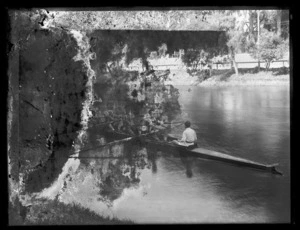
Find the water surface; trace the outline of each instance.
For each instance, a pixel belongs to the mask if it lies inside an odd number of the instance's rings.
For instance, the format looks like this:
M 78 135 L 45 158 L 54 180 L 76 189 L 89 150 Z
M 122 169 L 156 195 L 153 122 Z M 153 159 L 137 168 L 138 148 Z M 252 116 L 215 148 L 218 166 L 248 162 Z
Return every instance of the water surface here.
M 170 152 L 162 152 L 157 149 L 151 149 L 141 145 L 122 144 L 113 150 L 113 158 L 93 158 L 71 159 L 65 164 L 75 165 L 74 170 L 69 173 L 63 171 L 54 184 L 42 192 L 48 196 L 58 196 L 61 201 L 68 203 L 74 202 L 103 215 L 129 219 L 139 223 L 263 223 L 290 222 L 290 124 L 289 89 L 285 87 L 241 87 L 209 88 L 178 86 L 180 93 L 180 102 L 183 113 L 183 120 L 189 119 L 199 138 L 198 142 L 201 147 L 218 151 L 264 163 L 279 163 L 284 176 L 280 176 L 249 169 L 203 159 L 180 157 Z M 104 150 L 92 150 L 84 156 L 105 156 Z M 183 131 L 183 127 L 179 125 L 173 132 L 178 135 Z M 57 183 L 58 179 L 64 182 Z

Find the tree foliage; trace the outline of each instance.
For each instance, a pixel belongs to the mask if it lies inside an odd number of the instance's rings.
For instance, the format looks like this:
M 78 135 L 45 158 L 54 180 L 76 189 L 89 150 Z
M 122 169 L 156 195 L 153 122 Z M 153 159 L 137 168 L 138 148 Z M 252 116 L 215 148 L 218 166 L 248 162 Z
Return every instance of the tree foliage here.
M 227 42 L 229 56 L 235 69 L 236 74 L 238 74 L 238 69 L 235 60 L 235 54 L 241 52 L 247 52 L 251 53 L 253 57 L 262 59 L 267 62 L 267 68 L 269 68 L 271 62 L 279 59 L 283 57 L 284 52 L 286 52 L 288 48 L 288 11 L 284 10 L 224 10 L 222 11 L 215 11 L 209 15 L 207 21 L 219 29 L 226 31 L 228 41 Z M 261 41 L 259 45 L 257 45 L 258 37 Z M 262 33 L 258 33 L 260 29 Z
M 260 43 L 258 44 L 253 44 L 250 52 L 253 57 L 260 60 L 264 60 L 266 63 L 266 69 L 268 70 L 270 66 L 270 63 L 276 60 L 282 59 L 285 53 L 288 49 L 288 40 L 285 40 L 279 35 L 274 32 L 264 29 L 261 31 L 260 38 Z
M 185 52 L 186 53 L 182 56 L 182 60 L 184 64 L 185 63 L 187 67 L 191 68 L 192 72 L 197 70 L 199 66 L 199 64 L 203 66 L 203 65 L 207 65 L 215 55 L 215 51 L 214 53 L 212 49 L 205 49 L 207 50 L 201 49 L 190 49 Z
M 203 49 L 206 51 L 213 47 L 223 53 L 225 49 L 225 37 L 222 32 L 214 31 L 126 31 L 95 31 L 90 36 L 91 42 L 91 49 L 96 53 L 97 59 L 92 63 L 96 65 L 92 67 L 98 70 L 98 72 L 105 72 L 109 71 L 113 78 L 117 76 L 113 74 L 113 68 L 122 68 L 122 64 L 127 65 L 136 59 L 141 59 L 144 69 L 148 70 L 149 66 L 147 60 L 150 55 L 151 51 L 159 51 L 160 55 L 164 56 L 168 53 L 172 53 L 181 49 L 187 50 L 190 49 Z

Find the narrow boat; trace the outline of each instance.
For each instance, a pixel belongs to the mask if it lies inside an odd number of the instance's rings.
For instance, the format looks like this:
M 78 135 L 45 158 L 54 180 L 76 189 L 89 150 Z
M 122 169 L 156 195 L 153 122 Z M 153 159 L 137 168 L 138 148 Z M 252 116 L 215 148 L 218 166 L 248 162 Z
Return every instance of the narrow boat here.
M 190 149 L 186 146 L 184 146 L 178 145 L 172 142 L 161 141 L 149 139 L 144 140 L 151 148 L 151 146 L 156 148 L 157 149 L 168 151 L 175 151 L 179 153 L 183 156 L 190 156 L 197 157 L 205 159 L 213 160 L 233 164 L 239 166 L 247 167 L 265 171 L 270 172 L 274 174 L 283 175 L 281 172 L 276 169 L 276 166 L 280 165 L 278 164 L 264 164 L 238 157 L 230 156 L 230 155 L 214 151 L 202 148 L 198 148 Z
M 111 133 L 114 137 L 118 134 L 120 139 L 110 142 L 104 145 L 91 146 L 83 149 L 81 151 L 80 157 L 91 155 L 86 152 L 90 152 L 94 153 L 89 157 L 97 157 L 98 153 L 93 150 L 100 148 L 107 148 L 107 153 L 104 154 L 112 158 L 111 153 L 113 148 L 127 142 L 137 142 L 150 148 L 154 148 L 161 151 L 170 151 L 178 153 L 182 156 L 189 156 L 218 161 L 232 164 L 236 165 L 265 171 L 270 172 L 274 174 L 283 175 L 283 174 L 275 168 L 280 164 L 264 164 L 243 158 L 233 156 L 215 151 L 202 148 L 198 148 L 190 149 L 189 147 L 176 144 L 172 142 L 158 140 L 151 138 L 152 134 L 159 132 L 160 131 L 155 131 L 150 133 L 134 136 L 130 136 L 122 133 Z

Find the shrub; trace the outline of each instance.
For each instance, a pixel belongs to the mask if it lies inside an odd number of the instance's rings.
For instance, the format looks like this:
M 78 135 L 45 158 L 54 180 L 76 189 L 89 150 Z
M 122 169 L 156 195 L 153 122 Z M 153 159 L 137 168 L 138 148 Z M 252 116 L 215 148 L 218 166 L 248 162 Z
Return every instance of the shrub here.
M 253 43 L 251 47 L 250 52 L 251 56 L 252 56 L 257 59 L 266 61 L 266 69 L 268 72 L 270 65 L 270 63 L 276 60 L 282 59 L 284 54 L 288 49 L 288 39 L 284 40 L 280 36 L 273 32 L 262 29 L 260 36 L 260 41 L 258 45 Z

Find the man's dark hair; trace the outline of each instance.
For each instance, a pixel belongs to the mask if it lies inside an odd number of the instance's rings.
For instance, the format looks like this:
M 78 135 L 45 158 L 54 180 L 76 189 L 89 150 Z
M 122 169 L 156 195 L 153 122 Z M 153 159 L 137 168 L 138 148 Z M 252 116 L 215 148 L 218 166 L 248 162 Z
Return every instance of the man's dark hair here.
M 186 128 L 190 127 L 191 125 L 190 121 L 187 121 L 184 123 Z

